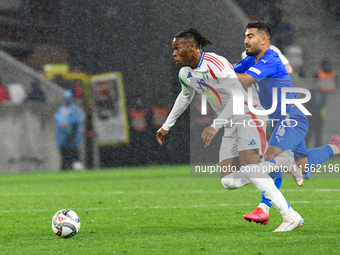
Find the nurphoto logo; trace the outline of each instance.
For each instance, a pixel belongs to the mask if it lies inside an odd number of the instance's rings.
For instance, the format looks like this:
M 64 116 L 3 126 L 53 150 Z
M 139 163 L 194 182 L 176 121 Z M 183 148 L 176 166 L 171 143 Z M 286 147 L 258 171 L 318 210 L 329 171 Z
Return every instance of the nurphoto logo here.
M 281 90 L 281 115 L 286 115 L 286 105 L 293 104 L 297 107 L 306 115 L 312 115 L 303 105 L 303 103 L 307 103 L 311 98 L 311 94 L 309 90 L 303 88 L 289 87 L 282 87 Z M 217 85 L 216 88 L 223 88 L 227 89 L 231 92 L 233 100 L 233 115 L 244 115 L 244 106 L 245 100 L 244 96 L 242 92 L 242 88 L 234 87 L 236 86 Z M 273 101 L 271 108 L 267 110 L 259 110 L 254 108 L 253 103 L 252 88 L 248 88 L 248 98 L 247 98 L 249 110 L 253 113 L 257 115 L 268 115 L 272 113 L 276 110 L 278 102 L 277 97 L 278 94 L 276 86 L 273 89 L 272 101 Z M 202 94 L 201 100 L 202 106 L 201 114 L 206 116 L 206 110 L 205 112 L 207 102 L 205 94 Z M 302 93 L 307 97 L 301 98 L 286 98 L 286 93 Z M 209 87 L 201 83 L 203 85 L 209 90 L 210 86 Z M 215 94 L 217 94 L 216 90 L 213 90 Z M 211 93 L 208 94 L 212 97 Z M 219 100 L 221 98 L 218 96 Z

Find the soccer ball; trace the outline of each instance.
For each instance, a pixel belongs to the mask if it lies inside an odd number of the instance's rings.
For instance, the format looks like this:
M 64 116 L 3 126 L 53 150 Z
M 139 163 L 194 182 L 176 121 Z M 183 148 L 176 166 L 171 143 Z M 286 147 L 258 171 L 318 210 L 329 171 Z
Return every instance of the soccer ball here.
M 52 219 L 52 229 L 55 234 L 60 237 L 66 238 L 71 237 L 77 234 L 80 228 L 80 219 L 78 215 L 73 211 L 69 209 L 62 209 L 55 213 L 55 214 Z

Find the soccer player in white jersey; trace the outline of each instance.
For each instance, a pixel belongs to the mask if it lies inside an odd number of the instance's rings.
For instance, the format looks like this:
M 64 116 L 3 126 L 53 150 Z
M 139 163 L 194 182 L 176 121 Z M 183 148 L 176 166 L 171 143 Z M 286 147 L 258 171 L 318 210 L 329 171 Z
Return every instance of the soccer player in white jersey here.
M 157 132 L 157 140 L 162 145 L 164 138 L 168 133 L 170 128 L 174 125 L 177 119 L 189 105 L 195 93 L 195 91 L 203 95 L 208 94 L 213 97 L 207 97 L 207 100 L 218 115 L 218 119 L 233 120 L 233 123 L 243 120 L 251 120 L 256 117 L 247 111 L 247 103 L 244 104 L 246 114 L 240 115 L 233 115 L 233 97 L 232 91 L 238 90 L 244 96 L 246 92 L 243 90 L 231 65 L 225 58 L 213 53 L 206 53 L 202 51 L 203 47 L 212 43 L 202 36 L 197 30 L 191 28 L 182 31 L 175 36 L 172 45 L 174 50 L 173 55 L 175 62 L 182 67 L 179 74 L 179 79 L 182 86 L 182 90 L 178 96 L 172 109 L 166 121 L 163 125 Z M 264 169 L 274 168 L 278 166 L 284 166 L 293 171 L 296 167 L 295 162 L 291 151 L 285 151 L 274 159 L 276 163 L 266 162 L 257 165 L 259 157 L 263 150 L 265 145 L 265 141 L 261 136 L 265 133 L 260 131 L 256 127 L 237 125 L 230 125 L 230 121 L 225 125 L 225 129 L 229 136 L 223 138 L 220 151 L 220 163 L 221 169 L 238 169 L 238 171 L 229 171 L 221 172 L 223 186 L 228 189 L 236 189 L 252 183 L 258 188 L 261 193 L 265 195 L 280 212 L 284 219 L 283 223 L 274 232 L 290 231 L 303 225 L 303 219 L 287 202 L 280 191 L 276 187 L 273 181 Z M 208 146 L 222 125 L 213 125 L 204 129 L 202 135 L 202 139 L 205 146 Z M 233 129 L 236 131 L 231 135 L 228 129 Z M 248 142 L 255 139 L 255 143 Z

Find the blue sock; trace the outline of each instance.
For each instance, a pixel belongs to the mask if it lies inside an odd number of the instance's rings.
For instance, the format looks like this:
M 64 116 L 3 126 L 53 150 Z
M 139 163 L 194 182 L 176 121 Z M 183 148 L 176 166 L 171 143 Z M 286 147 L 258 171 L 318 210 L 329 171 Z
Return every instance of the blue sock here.
M 281 168 L 279 171 L 275 171 L 270 174 L 269 174 L 273 180 L 275 185 L 278 189 L 280 189 L 282 182 L 282 173 Z M 262 194 L 261 204 L 262 203 L 264 203 L 270 207 L 271 207 L 271 205 L 270 201 L 266 199 L 264 195 Z M 272 163 L 274 163 L 273 161 Z
M 332 154 L 334 154 L 332 149 L 331 146 L 327 145 L 321 147 L 309 149 L 307 152 L 308 152 L 308 158 L 307 156 L 309 166 L 304 174 L 305 179 L 309 179 L 312 173 L 311 168 L 315 167 L 321 164 L 331 157 L 334 155 Z

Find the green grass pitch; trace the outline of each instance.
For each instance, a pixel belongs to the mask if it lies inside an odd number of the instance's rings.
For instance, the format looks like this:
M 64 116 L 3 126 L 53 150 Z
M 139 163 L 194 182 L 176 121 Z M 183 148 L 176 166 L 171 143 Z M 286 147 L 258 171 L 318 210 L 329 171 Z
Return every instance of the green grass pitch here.
M 339 206 L 340 202 L 340 178 L 311 178 L 300 188 L 296 186 L 292 178 L 285 178 L 281 190 L 290 203 L 305 219 L 305 225 L 291 232 L 283 233 L 272 233 L 283 221 L 277 210 L 273 207 L 268 227 L 244 221 L 243 214 L 250 212 L 258 205 L 260 197 L 259 191 L 252 185 L 236 190 L 230 191 L 223 188 L 219 179 L 209 178 L 190 178 L 189 166 L 153 166 L 142 168 L 124 168 L 75 172 L 0 174 L 0 254 L 7 254 L 339 254 L 340 240 Z M 53 234 L 51 227 L 51 219 L 56 211 L 64 208 L 70 208 L 77 212 L 81 220 L 81 229 L 77 235 L 69 239 L 62 239 Z M 326 164 L 337 164 L 340 160 L 329 160 Z

